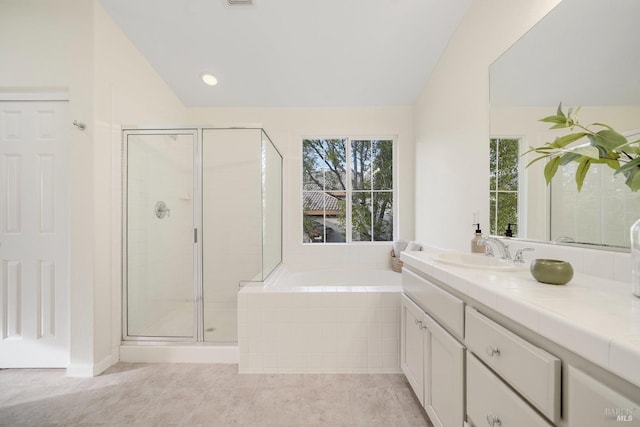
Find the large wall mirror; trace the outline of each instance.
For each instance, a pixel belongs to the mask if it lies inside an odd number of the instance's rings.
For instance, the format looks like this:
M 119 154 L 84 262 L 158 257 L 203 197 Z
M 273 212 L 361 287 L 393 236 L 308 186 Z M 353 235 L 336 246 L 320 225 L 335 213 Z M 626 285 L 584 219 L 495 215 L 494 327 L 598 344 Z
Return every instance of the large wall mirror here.
M 640 0 L 562 0 L 557 6 L 490 66 L 490 110 L 492 138 L 519 139 L 522 153 L 530 146 L 539 146 L 569 131 L 550 131 L 548 124 L 538 122 L 540 118 L 553 114 L 560 101 L 566 107 L 582 107 L 579 116 L 580 123 L 604 122 L 623 134 L 640 136 Z M 520 165 L 518 220 L 517 236 L 526 239 L 584 244 L 607 248 L 629 248 L 629 227 L 640 217 L 640 192 L 633 193 L 624 184 L 624 179 L 614 179 L 611 168 L 591 169 L 581 192 L 577 191 L 574 179 L 575 171 L 567 167 L 559 171 L 549 187 L 545 183 L 542 163 L 528 168 L 523 167 L 533 158 L 525 156 Z

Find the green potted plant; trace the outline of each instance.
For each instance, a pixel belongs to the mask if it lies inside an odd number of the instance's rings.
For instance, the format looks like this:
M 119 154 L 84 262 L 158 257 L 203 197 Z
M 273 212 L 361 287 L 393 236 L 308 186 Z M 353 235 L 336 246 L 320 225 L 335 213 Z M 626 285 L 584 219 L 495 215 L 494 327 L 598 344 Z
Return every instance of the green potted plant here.
M 626 179 L 625 184 L 634 192 L 640 190 L 640 139 L 631 141 L 607 124 L 596 122 L 586 126 L 580 124 L 577 117 L 580 107 L 574 109 L 570 107 L 565 115 L 560 102 L 555 115 L 544 117 L 540 121 L 554 124 L 550 129 L 557 129 L 568 128 L 573 132 L 556 138 L 553 142 L 548 142 L 542 146 L 532 148 L 524 154 L 535 152 L 541 155 L 530 161 L 527 167 L 536 162 L 543 159 L 550 159 L 544 169 L 544 175 L 548 185 L 559 167 L 574 162 L 578 163 L 575 177 L 578 190 L 581 190 L 585 177 L 591 165 L 600 163 L 605 164 L 615 170 L 614 174 L 623 174 Z

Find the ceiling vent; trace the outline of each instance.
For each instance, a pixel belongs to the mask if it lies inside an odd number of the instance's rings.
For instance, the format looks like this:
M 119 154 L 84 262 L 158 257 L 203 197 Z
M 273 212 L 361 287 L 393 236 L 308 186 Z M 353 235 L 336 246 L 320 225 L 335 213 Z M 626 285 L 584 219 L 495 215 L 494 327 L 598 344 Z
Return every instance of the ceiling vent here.
M 226 0 L 229 6 L 234 6 L 241 5 L 248 6 L 253 5 L 253 0 Z

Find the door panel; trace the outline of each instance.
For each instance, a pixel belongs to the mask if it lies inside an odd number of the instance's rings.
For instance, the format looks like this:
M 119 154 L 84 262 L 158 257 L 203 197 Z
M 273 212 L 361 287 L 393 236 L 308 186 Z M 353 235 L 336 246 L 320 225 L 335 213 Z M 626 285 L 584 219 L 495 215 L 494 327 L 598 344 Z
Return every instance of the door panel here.
M 202 186 L 203 196 L 202 219 L 203 265 L 202 274 L 204 322 L 204 340 L 210 342 L 237 342 L 237 297 L 240 281 L 262 281 L 262 214 L 260 202 L 262 198 L 261 153 L 261 131 L 257 129 L 204 129 L 202 141 Z
M 424 344 L 428 331 L 422 327 L 421 321 L 424 314 L 420 308 L 415 305 L 412 301 L 403 294 L 401 301 L 401 368 L 420 402 L 424 405 Z
M 69 137 L 68 101 L 5 101 L 0 103 L 0 367 L 66 367 L 69 359 Z
M 197 314 L 195 293 L 194 190 L 194 156 L 196 140 L 195 133 L 147 133 L 127 133 L 127 220 L 126 314 L 127 338 L 144 337 L 157 337 L 194 340 L 197 336 L 196 323 Z
M 430 344 L 427 357 L 428 375 L 425 381 L 425 385 L 430 391 L 428 399 L 425 399 L 425 408 L 435 426 L 447 427 L 452 426 L 462 426 L 464 418 L 464 347 L 433 319 L 425 314 L 424 317 L 430 333 Z

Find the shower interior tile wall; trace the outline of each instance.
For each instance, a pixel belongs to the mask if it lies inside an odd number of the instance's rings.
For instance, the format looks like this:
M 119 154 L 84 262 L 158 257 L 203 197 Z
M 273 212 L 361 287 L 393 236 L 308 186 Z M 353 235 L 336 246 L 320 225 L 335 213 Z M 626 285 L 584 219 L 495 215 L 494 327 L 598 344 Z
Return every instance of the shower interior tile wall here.
M 399 292 L 362 291 L 344 292 L 321 292 L 319 287 L 316 292 L 265 292 L 260 288 L 245 288 L 239 295 L 239 329 L 240 371 L 250 373 L 399 373 L 399 332 L 400 328 L 399 303 Z

